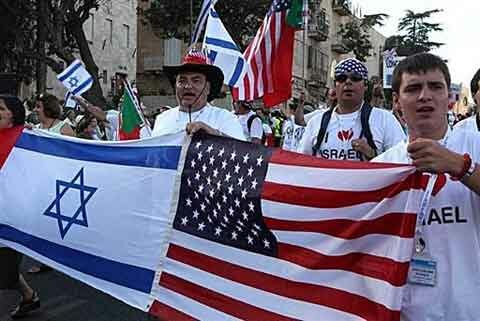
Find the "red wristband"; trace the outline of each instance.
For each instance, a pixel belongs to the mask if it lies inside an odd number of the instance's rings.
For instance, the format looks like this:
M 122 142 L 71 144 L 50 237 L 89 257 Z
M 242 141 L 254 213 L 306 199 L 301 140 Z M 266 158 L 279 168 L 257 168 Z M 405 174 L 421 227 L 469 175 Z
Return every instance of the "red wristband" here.
M 455 181 L 460 180 L 466 175 L 470 168 L 472 164 L 472 160 L 469 154 L 468 153 L 464 153 L 466 154 L 463 154 L 463 161 L 464 159 L 462 170 L 457 174 L 451 174 L 451 179 Z

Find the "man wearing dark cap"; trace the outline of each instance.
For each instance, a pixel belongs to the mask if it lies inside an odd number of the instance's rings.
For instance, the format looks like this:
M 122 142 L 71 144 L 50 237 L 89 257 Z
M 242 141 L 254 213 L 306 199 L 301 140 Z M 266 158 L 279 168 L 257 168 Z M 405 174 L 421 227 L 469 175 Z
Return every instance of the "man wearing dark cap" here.
M 248 141 L 257 144 L 262 144 L 262 139 L 264 134 L 262 121 L 260 117 L 253 111 L 254 107 L 252 102 L 246 101 L 236 101 L 233 105 L 234 111 L 242 127 L 244 134 Z
M 368 71 L 365 65 L 355 58 L 349 58 L 339 62 L 335 68 L 335 91 L 338 102 L 334 108 L 321 112 L 308 122 L 307 126 L 298 150 L 299 152 L 329 159 L 338 159 L 360 161 L 367 161 L 403 140 L 405 136 L 399 123 L 390 112 L 377 108 L 373 108 L 364 101 Z
M 210 64 L 207 57 L 200 51 L 192 50 L 184 58 L 182 65 L 176 66 L 165 66 L 164 70 L 167 74 L 172 85 L 175 89 L 176 98 L 179 105 L 157 116 L 152 134 L 154 136 L 176 133 L 186 130 L 189 135 L 201 130 L 213 135 L 224 135 L 243 140 L 245 139 L 242 128 L 235 115 L 226 110 L 211 105 L 209 102 L 218 97 L 222 87 L 224 77 L 222 71 L 217 67 Z

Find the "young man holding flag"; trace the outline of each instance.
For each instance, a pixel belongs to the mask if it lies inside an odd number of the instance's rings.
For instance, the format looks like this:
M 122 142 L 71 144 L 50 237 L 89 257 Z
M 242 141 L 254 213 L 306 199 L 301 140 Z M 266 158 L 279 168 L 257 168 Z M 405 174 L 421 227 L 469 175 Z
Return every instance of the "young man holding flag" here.
M 449 100 L 450 74 L 447 65 L 440 57 L 426 53 L 420 53 L 406 58 L 397 65 L 393 74 L 393 100 L 395 107 L 401 110 L 407 123 L 409 139 L 401 142 L 372 160 L 393 163 L 411 163 L 420 171 L 438 175 L 430 205 L 418 214 L 416 241 L 419 246 L 415 246 L 414 258 L 410 264 L 409 282 L 403 297 L 402 321 L 438 321 L 480 320 L 480 308 L 478 301 L 480 290 L 479 276 L 480 272 L 480 172 L 476 163 L 480 158 L 479 133 L 460 130 L 452 131 L 447 122 L 447 115 Z

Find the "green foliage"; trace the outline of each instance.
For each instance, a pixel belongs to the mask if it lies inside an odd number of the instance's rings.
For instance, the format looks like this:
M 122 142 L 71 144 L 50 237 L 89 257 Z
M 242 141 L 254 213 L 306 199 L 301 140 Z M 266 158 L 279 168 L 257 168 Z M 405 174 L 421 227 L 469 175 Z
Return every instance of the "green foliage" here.
M 145 16 L 152 25 L 157 34 L 162 38 L 177 38 L 189 43 L 190 39 L 190 27 L 195 25 L 201 6 L 202 0 L 192 0 L 193 8 L 193 20 L 190 16 L 190 1 L 184 0 L 154 0 L 150 9 L 145 11 Z M 256 33 L 264 18 L 272 1 L 270 0 L 244 0 L 242 1 L 218 1 L 215 7 L 225 26 L 236 43 L 243 49 L 245 48 Z
M 353 51 L 358 60 L 365 61 L 370 54 L 370 50 L 373 48 L 370 39 L 369 30 L 376 25 L 383 25 L 384 19 L 390 17 L 386 14 L 380 13 L 378 14 L 366 15 L 360 19 L 355 17 L 347 23 L 340 26 L 340 30 L 339 32 L 342 37 L 344 45 L 348 48 L 348 51 Z
M 400 21 L 398 27 L 398 31 L 404 33 L 395 37 L 389 40 L 391 41 L 384 47 L 398 47 L 397 52 L 401 55 L 409 55 L 421 52 L 426 52 L 444 45 L 444 43 L 430 41 L 430 36 L 432 32 L 443 31 L 440 23 L 434 23 L 428 22 L 432 15 L 443 11 L 440 9 L 435 9 L 417 13 L 416 13 L 411 10 L 406 10 L 406 14 Z

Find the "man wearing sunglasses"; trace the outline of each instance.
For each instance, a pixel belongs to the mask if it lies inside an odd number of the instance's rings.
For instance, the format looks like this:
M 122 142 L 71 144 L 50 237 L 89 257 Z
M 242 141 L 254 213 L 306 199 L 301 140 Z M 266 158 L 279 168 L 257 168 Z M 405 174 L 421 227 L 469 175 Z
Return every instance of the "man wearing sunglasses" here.
M 405 136 L 399 123 L 391 113 L 383 109 L 370 107 L 364 100 L 368 71 L 365 65 L 355 58 L 349 58 L 339 62 L 335 68 L 335 89 L 337 101 L 337 105 L 330 109 L 315 116 L 308 124 L 298 151 L 305 154 L 313 155 L 329 159 L 336 159 L 360 161 L 367 161 L 403 140 Z

